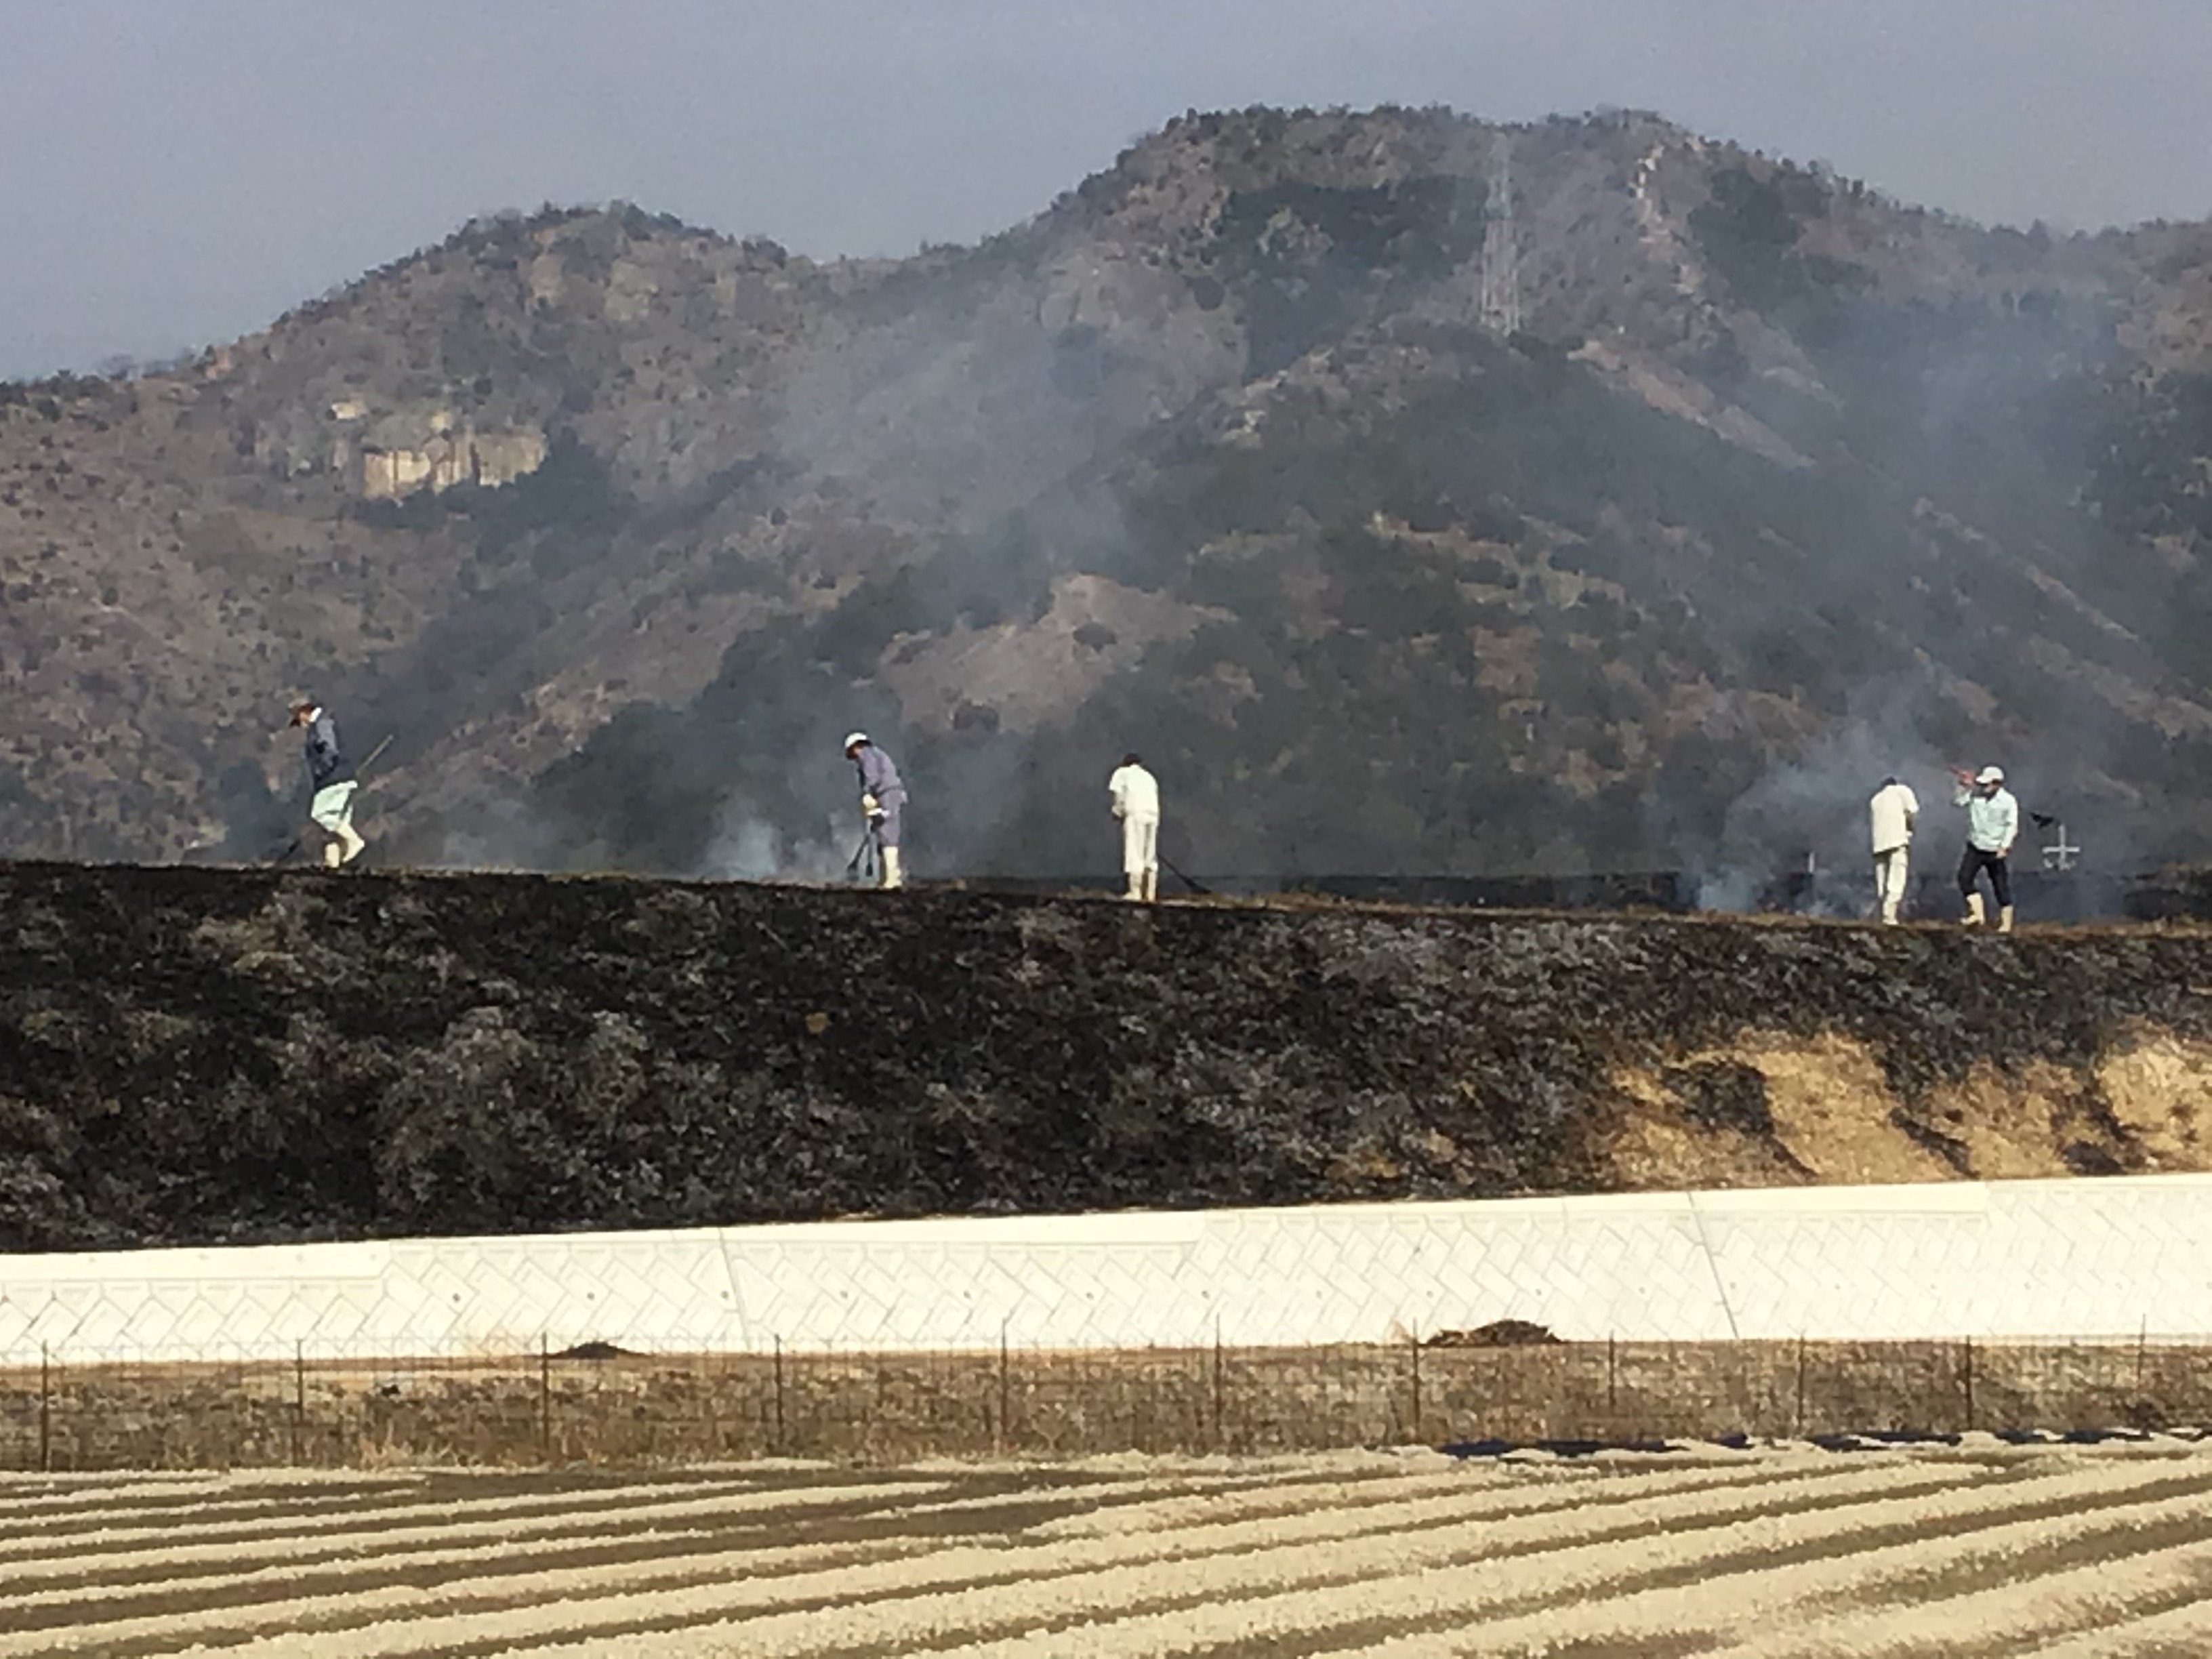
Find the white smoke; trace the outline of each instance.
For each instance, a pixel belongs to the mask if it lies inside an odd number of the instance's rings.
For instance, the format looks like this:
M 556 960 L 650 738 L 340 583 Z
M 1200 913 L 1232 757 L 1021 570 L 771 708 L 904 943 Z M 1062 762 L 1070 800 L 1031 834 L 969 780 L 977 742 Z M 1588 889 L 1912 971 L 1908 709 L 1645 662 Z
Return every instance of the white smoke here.
M 440 833 L 436 851 L 409 860 L 424 868 L 450 871 L 531 871 L 575 867 L 560 861 L 560 838 L 524 801 L 503 797 L 480 811 L 464 827 L 448 827 Z
M 714 832 L 695 875 L 702 879 L 755 882 L 817 883 L 842 878 L 850 853 L 836 850 L 835 823 L 825 822 L 821 837 L 791 837 L 757 813 L 742 797 L 726 798 L 717 811 Z
M 1749 870 L 1733 867 L 1715 871 L 1699 871 L 1697 875 L 1695 905 L 1698 909 L 1734 913 L 1748 913 L 1757 908 L 1761 889 L 1760 880 Z
M 1773 765 L 1727 807 L 1717 846 L 1689 850 L 1684 863 L 1696 875 L 1698 908 L 1737 913 L 1754 910 L 1794 871 L 1806 875 L 1791 909 L 1813 916 L 1846 917 L 1870 914 L 1874 908 L 1868 803 L 1887 778 L 1894 776 L 1912 788 L 1921 804 L 1914 864 L 1923 866 L 1931 838 L 1940 843 L 1952 803 L 1951 769 L 1912 719 L 1915 687 L 1905 686 L 1863 702 L 1879 705 L 1849 715 L 1803 754 Z
M 715 834 L 707 850 L 699 874 L 714 880 L 767 881 L 777 878 L 784 868 L 783 838 L 772 824 L 747 814 L 732 803 L 726 803 L 718 816 Z

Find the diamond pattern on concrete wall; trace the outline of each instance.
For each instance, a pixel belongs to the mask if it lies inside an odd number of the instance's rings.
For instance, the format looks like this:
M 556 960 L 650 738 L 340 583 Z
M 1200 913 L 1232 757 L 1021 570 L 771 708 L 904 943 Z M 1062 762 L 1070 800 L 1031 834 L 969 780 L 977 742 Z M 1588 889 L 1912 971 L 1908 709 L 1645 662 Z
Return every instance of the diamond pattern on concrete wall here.
M 0 1364 L 36 1363 L 42 1349 L 76 1360 L 501 1354 L 600 1340 L 647 1352 L 887 1347 L 962 1348 L 1280 1344 L 1389 1340 L 1519 1317 L 1572 1339 L 2171 1337 L 2212 1335 L 2212 1176 L 2086 1180 L 1046 1217 L 0 1257 Z

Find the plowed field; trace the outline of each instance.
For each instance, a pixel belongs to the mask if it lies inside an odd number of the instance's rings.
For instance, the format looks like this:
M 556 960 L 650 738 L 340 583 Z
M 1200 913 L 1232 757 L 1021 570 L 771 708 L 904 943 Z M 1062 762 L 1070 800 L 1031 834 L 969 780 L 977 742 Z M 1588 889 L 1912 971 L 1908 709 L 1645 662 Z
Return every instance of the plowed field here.
M 580 1474 L 160 1474 L 0 1477 L 0 1655 L 220 1652 L 276 1656 L 712 1655 L 1438 1655 L 1540 1652 L 1589 1655 L 2191 1655 L 2212 1651 L 2212 1450 L 2171 1440 L 2092 1448 L 2012 1447 L 1972 1439 L 1956 1448 L 1828 1453 L 1803 1449 L 1456 1462 L 1428 1452 L 1257 1462 L 1114 1459 L 1049 1467 L 927 1466 L 890 1472 L 754 1465 L 635 1477 Z

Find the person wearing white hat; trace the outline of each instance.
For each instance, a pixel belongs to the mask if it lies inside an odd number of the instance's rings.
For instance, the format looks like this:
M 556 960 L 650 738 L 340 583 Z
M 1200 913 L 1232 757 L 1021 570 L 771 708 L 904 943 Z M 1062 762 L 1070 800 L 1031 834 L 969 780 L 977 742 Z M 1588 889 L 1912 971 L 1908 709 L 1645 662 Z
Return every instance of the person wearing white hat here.
M 1986 915 L 1978 880 L 1986 870 L 1998 907 L 1997 931 L 2008 934 L 2013 929 L 2014 915 L 2008 860 L 2019 828 L 2018 802 L 2004 787 L 2004 774 L 1999 767 L 1987 765 L 1978 773 L 1955 772 L 1960 784 L 1954 802 L 1968 811 L 1968 836 L 1958 872 L 1958 884 L 1966 906 L 1965 925 L 1976 927 L 1985 923 Z
M 855 731 L 847 735 L 843 753 L 855 763 L 860 790 L 860 805 L 864 818 L 875 836 L 881 860 L 880 887 L 887 890 L 902 887 L 901 848 L 902 810 L 908 793 L 893 761 L 862 732 Z

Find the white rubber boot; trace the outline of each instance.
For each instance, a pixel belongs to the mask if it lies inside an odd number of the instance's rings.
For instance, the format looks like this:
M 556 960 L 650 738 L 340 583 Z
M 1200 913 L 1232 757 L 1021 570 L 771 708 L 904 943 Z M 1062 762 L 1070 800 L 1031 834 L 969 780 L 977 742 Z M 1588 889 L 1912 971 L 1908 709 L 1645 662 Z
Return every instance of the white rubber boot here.
M 1899 900 L 1890 899 L 1883 902 L 1881 916 L 1881 924 L 1889 927 L 1899 925 Z
M 323 848 L 323 861 L 327 867 L 334 870 L 338 868 L 343 861 L 343 854 L 340 843 L 334 840 L 326 842 Z
M 1999 908 L 1997 931 L 2002 934 L 2009 934 L 2014 931 L 2014 907 L 2006 904 Z
M 1966 896 L 1966 911 L 1962 925 L 1971 927 L 1978 927 L 1985 924 L 1986 917 L 1983 896 L 1978 892 Z
M 338 864 L 346 864 L 355 860 L 365 848 L 365 840 L 349 825 L 341 828 L 338 833 L 343 844 Z
M 885 890 L 899 889 L 902 884 L 900 848 L 895 846 L 886 846 L 880 848 L 882 867 L 881 887 Z
M 1157 867 L 1147 868 L 1144 874 L 1143 884 L 1144 900 L 1147 902 L 1157 902 L 1158 874 Z

